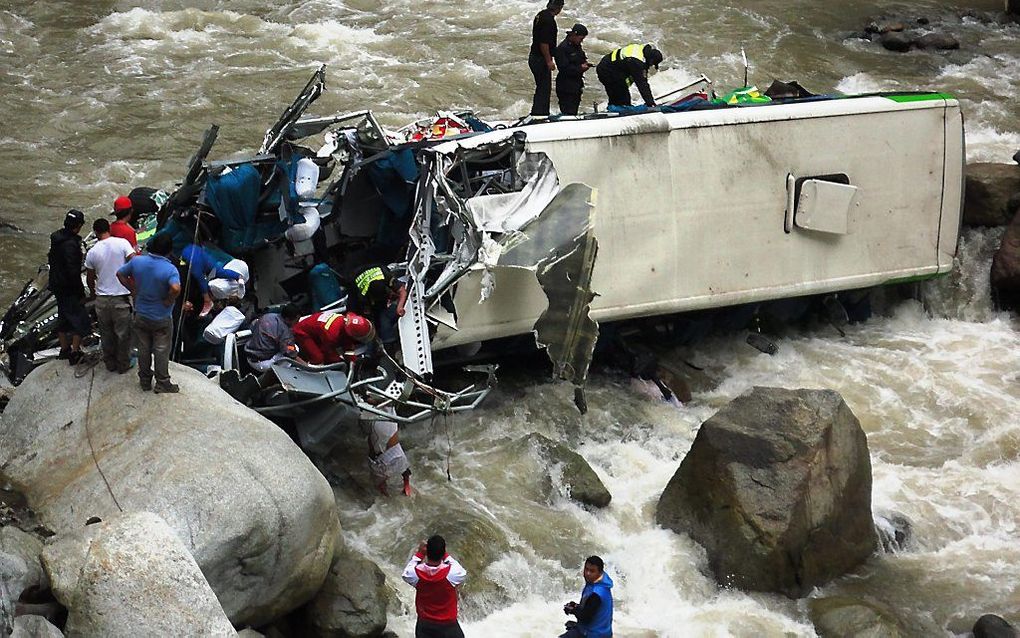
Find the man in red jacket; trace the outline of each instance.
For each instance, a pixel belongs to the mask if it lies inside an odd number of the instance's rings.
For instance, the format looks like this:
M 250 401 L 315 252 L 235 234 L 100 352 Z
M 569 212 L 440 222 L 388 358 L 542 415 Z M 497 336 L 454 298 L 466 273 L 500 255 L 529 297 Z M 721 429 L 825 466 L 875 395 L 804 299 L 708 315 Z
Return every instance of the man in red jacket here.
M 318 312 L 303 318 L 294 325 L 293 333 L 302 358 L 309 363 L 317 365 L 337 363 L 342 360 L 341 353 L 355 349 L 358 345 L 370 343 L 375 339 L 375 331 L 370 321 L 354 313 Z
M 416 588 L 415 604 L 418 617 L 415 630 L 415 638 L 465 638 L 457 619 L 458 588 L 466 578 L 466 570 L 446 552 L 445 539 L 439 535 L 434 535 L 421 544 L 406 566 L 402 576 L 405 581 Z

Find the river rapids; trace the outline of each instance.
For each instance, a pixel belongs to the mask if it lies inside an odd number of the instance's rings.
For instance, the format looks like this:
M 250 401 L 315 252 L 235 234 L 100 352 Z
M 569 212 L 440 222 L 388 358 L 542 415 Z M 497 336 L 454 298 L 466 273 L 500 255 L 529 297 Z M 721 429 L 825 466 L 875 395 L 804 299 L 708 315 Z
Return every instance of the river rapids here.
M 877 555 L 854 574 L 830 584 L 814 595 L 846 594 L 881 600 L 921 636 L 966 635 L 977 616 L 990 611 L 1020 621 L 1020 326 L 1015 318 L 993 309 L 987 271 L 1002 231 L 970 229 L 961 239 L 957 270 L 842 335 L 829 328 L 790 332 L 778 339 L 779 353 L 770 357 L 748 347 L 741 336 L 717 337 L 676 355 L 706 369 L 689 405 L 670 405 L 626 378 L 599 373 L 590 381 L 588 415 L 578 416 L 569 387 L 514 371 L 480 410 L 404 431 L 417 493 L 413 498 L 377 498 L 366 490 L 336 489 L 347 544 L 381 565 L 396 596 L 389 627 L 402 637 L 413 633 L 413 593 L 398 577 L 409 550 L 439 523 L 463 529 L 449 549 L 479 565 L 463 594 L 462 615 L 467 636 L 552 636 L 562 629 L 562 603 L 577 596 L 584 556 L 600 553 L 617 584 L 616 636 L 814 636 L 804 601 L 720 589 L 706 573 L 705 552 L 691 540 L 655 526 L 654 506 L 705 418 L 752 385 L 839 390 L 868 432 L 874 475 L 874 515 L 898 512 L 913 522 L 913 540 L 898 553 Z M 47 238 L 69 207 L 81 208 L 89 220 L 107 212 L 114 197 L 137 185 L 172 187 L 210 122 L 222 125 L 216 152 L 255 151 L 263 133 L 320 61 L 328 64 L 329 90 L 312 109 L 317 113 L 373 108 L 384 125 L 396 127 L 439 108 L 472 107 L 485 119 L 525 114 L 533 87 L 525 60 L 536 2 L 420 0 L 184 0 L 0 1 L 0 218 L 24 231 L 0 230 L 0 303 L 8 303 L 45 257 Z M 629 41 L 655 41 L 667 58 L 652 87 L 661 91 L 704 71 L 721 90 L 741 84 L 740 47 L 751 58 L 751 81 L 764 88 L 774 79 L 795 80 L 816 92 L 925 89 L 951 92 L 961 98 L 966 118 L 969 161 L 1007 161 L 1020 145 L 1020 25 L 997 22 L 998 0 L 828 3 L 804 0 L 752 0 L 620 3 L 568 0 L 559 26 L 584 22 L 592 33 L 584 44 L 592 59 Z M 564 441 L 588 460 L 614 496 L 610 507 L 588 512 L 545 483 L 539 458 L 515 442 L 532 431 Z M 960 39 L 961 50 L 945 54 L 892 54 L 853 35 L 881 13 L 923 18 Z M 341 481 L 358 479 L 363 451 L 357 447 L 337 468 Z M 582 105 L 605 97 L 592 73 Z

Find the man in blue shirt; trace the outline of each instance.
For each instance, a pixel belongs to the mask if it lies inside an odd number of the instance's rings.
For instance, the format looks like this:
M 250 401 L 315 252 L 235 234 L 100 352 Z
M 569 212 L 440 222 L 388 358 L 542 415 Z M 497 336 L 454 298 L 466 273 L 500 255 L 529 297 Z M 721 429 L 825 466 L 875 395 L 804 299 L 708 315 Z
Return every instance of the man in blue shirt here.
M 590 556 L 584 562 L 583 576 L 585 583 L 579 602 L 569 602 L 563 607 L 565 614 L 576 616 L 577 621 L 567 621 L 567 631 L 558 638 L 612 638 L 613 604 L 612 593 L 613 581 L 604 570 L 604 562 L 599 556 Z
M 176 393 L 180 388 L 171 382 L 169 371 L 169 355 L 171 347 L 173 305 L 181 290 L 180 276 L 176 267 L 168 258 L 172 248 L 172 239 L 168 234 L 156 235 L 148 244 L 148 253 L 133 258 L 117 271 L 117 277 L 123 285 L 129 289 L 135 298 L 135 316 L 133 330 L 138 353 L 139 375 L 140 384 L 143 390 L 152 390 L 156 393 Z M 153 368 L 155 372 L 156 383 L 153 388 Z

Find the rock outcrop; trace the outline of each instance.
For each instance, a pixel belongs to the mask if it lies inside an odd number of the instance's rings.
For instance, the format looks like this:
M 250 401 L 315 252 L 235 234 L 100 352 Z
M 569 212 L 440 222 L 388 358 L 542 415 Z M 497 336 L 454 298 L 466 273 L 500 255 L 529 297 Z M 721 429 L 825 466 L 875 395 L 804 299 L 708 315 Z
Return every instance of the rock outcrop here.
M 809 600 L 809 615 L 817 633 L 820 638 L 844 638 L 850 636 L 857 638 L 897 638 L 913 635 L 909 632 L 905 632 L 895 617 L 887 610 L 876 604 L 848 597 L 829 597 Z
M 305 634 L 319 638 L 373 638 L 381 636 L 386 626 L 387 596 L 385 576 L 376 564 L 369 560 L 348 552 L 341 552 L 336 558 L 321 589 L 314 599 L 301 610 L 301 618 L 304 624 Z
M 993 258 L 990 276 L 991 284 L 1000 296 L 1000 303 L 1004 306 L 1016 306 L 1020 300 L 1020 214 L 1016 214 L 1004 234 L 999 248 Z
M 1010 206 L 1010 199 L 1020 191 L 1020 166 L 1012 164 L 986 163 L 973 163 L 966 166 L 965 195 L 963 223 L 972 226 L 1000 226 L 1009 224 L 1013 216 Z
M 804 596 L 814 587 L 851 570 L 865 560 L 877 547 L 871 512 L 871 470 L 866 437 L 857 419 L 837 392 L 825 390 L 789 390 L 770 388 L 755 388 L 737 398 L 703 423 L 691 448 L 662 495 L 657 508 L 657 522 L 667 528 L 689 535 L 706 548 L 710 567 L 720 585 L 730 585 L 745 589 L 780 592 L 792 597 Z
M 612 498 L 610 493 L 592 468 L 579 454 L 539 433 L 532 433 L 524 438 L 524 442 L 533 446 L 549 464 L 557 466 L 563 483 L 571 499 L 598 508 L 607 507 Z
M 155 395 L 139 390 L 135 376 L 110 374 L 100 367 L 78 379 L 68 365 L 58 362 L 42 366 L 27 377 L 4 413 L 0 441 L 0 471 L 10 479 L 46 525 L 60 534 L 79 529 L 89 517 L 109 518 L 119 511 L 149 511 L 160 515 L 186 544 L 232 622 L 260 626 L 302 605 L 318 591 L 328 570 L 339 529 L 336 506 L 331 487 L 291 439 L 275 425 L 238 403 L 195 370 L 173 364 L 172 376 L 181 387 L 180 395 Z
M 54 594 L 69 610 L 65 631 L 70 635 L 115 637 L 154 636 L 235 636 L 236 633 L 195 561 L 175 532 L 163 519 L 153 513 L 137 512 L 114 517 L 108 521 L 87 526 L 75 532 L 57 536 L 43 551 L 43 563 L 50 577 Z

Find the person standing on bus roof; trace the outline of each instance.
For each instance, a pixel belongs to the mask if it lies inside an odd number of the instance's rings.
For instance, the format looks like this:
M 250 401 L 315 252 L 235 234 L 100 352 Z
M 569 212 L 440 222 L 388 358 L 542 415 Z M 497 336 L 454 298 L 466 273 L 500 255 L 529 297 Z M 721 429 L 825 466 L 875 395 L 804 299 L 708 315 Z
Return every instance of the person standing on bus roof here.
M 532 37 L 532 42 L 528 60 L 529 67 L 535 79 L 536 86 L 531 111 L 532 116 L 549 116 L 552 87 L 552 73 L 556 68 L 553 56 L 558 32 L 555 18 L 561 11 L 564 5 L 564 0 L 549 0 L 546 8 L 538 12 L 533 20 Z
M 576 22 L 563 40 L 557 47 L 554 52 L 555 59 L 558 69 L 556 80 L 556 93 L 561 113 L 565 115 L 578 115 L 584 84 L 583 74 L 590 68 L 586 55 L 581 46 L 584 39 L 588 34 L 587 28 L 582 24 Z

